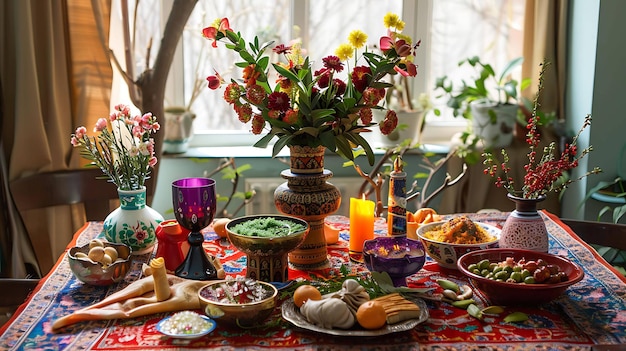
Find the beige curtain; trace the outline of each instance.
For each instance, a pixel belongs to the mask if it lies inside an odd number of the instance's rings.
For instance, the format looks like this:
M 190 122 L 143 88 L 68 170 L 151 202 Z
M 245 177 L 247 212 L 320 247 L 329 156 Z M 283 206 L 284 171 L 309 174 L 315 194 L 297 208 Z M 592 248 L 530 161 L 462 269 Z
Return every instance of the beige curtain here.
M 541 110 L 545 112 L 556 112 L 559 119 L 563 119 L 565 115 L 564 109 L 566 66 L 568 0 L 526 0 L 524 32 L 524 46 L 523 50 L 524 62 L 522 68 L 522 77 L 532 78 L 532 82 L 538 82 L 540 67 L 545 58 L 551 65 L 544 76 L 544 88 L 540 98 Z M 531 100 L 535 97 L 537 90 L 536 83 L 524 91 L 523 95 Z
M 544 88 L 542 92 L 540 102 L 542 111 L 549 112 L 555 112 L 561 120 L 565 114 L 564 108 L 567 37 L 567 22 L 568 0 L 526 0 L 524 32 L 524 37 L 522 77 L 531 78 L 534 84 L 523 92 L 524 96 L 532 101 L 536 95 L 540 65 L 545 59 L 551 63 L 551 67 L 544 76 Z M 439 211 L 445 213 L 475 212 L 481 209 L 488 209 L 511 210 L 514 206 L 506 197 L 506 191 L 496 188 L 491 178 L 483 174 L 483 167 L 482 162 L 469 167 L 467 175 L 458 183 L 443 193 Z M 523 141 L 514 140 L 513 144 L 508 148 L 508 152 L 511 157 L 510 165 L 517 170 L 521 170 L 526 161 L 527 146 Z M 560 204 L 557 195 L 550 194 L 547 200 L 539 206 L 560 215 Z M 448 166 L 449 173 L 456 176 L 461 168 L 461 160 L 452 158 Z M 542 136 L 542 141 L 547 145 L 554 137 L 547 134 Z M 519 171 L 516 179 L 522 179 L 523 173 Z
M 96 31 L 92 3 L 105 8 L 107 17 L 110 8 L 109 1 L 52 0 L 48 1 L 28 0 L 6 0 L 1 2 L 3 23 L 0 38 L 0 76 L 2 80 L 2 133 L 1 138 L 2 160 L 3 203 L 7 205 L 0 218 L 2 230 L 9 229 L 0 233 L 2 246 L 2 276 L 24 277 L 28 273 L 46 274 L 63 251 L 75 232 L 84 222 L 70 207 L 47 210 L 35 210 L 17 215 L 6 182 L 34 173 L 80 167 L 78 157 L 73 155 L 69 136 L 78 125 L 92 126 L 97 118 L 108 115 L 111 68 Z

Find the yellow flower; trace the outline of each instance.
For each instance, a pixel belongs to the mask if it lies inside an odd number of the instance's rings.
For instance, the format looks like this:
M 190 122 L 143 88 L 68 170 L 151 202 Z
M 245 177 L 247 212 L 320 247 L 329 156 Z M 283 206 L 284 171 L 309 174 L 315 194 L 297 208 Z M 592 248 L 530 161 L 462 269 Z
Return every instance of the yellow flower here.
M 401 31 L 404 27 L 404 23 L 397 14 L 389 12 L 384 17 L 383 21 L 386 28 L 395 28 L 399 31 Z M 401 30 L 399 27 L 400 25 L 402 28 Z
M 404 40 L 408 43 L 412 43 L 412 38 L 410 36 L 403 34 L 399 33 L 395 33 L 395 35 L 396 39 L 400 39 Z
M 348 36 L 348 40 L 353 47 L 358 49 L 364 46 L 367 40 L 368 36 L 363 31 L 359 30 L 352 30 Z
M 340 60 L 345 61 L 353 57 L 354 52 L 354 48 L 352 45 L 344 43 L 345 44 L 338 45 L 340 46 L 336 49 L 335 54 Z

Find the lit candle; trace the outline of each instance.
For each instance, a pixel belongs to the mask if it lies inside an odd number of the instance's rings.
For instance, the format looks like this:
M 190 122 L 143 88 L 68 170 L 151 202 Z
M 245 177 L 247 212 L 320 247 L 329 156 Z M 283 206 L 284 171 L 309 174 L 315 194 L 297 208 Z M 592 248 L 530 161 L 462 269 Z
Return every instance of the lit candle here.
M 350 230 L 349 249 L 350 253 L 361 254 L 363 250 L 363 245 L 366 240 L 374 239 L 374 213 L 375 205 L 374 201 L 366 200 L 364 195 L 362 199 L 354 198 L 350 198 Z

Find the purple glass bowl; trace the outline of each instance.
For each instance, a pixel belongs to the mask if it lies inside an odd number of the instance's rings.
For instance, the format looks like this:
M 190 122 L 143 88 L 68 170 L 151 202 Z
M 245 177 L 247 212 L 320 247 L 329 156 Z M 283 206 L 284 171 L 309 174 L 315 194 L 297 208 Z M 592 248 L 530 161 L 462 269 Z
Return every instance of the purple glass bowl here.
M 418 240 L 400 236 L 396 237 L 388 236 L 381 236 L 364 242 L 363 256 L 366 266 L 370 271 L 387 272 L 391 278 L 395 286 L 406 286 L 406 277 L 418 272 L 423 266 L 426 258 L 423 244 Z

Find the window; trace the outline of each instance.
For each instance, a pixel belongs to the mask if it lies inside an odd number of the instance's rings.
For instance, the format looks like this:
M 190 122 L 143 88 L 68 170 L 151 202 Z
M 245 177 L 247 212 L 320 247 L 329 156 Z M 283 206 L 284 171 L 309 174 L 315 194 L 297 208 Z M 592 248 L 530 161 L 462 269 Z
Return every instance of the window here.
M 214 49 L 201 35 L 201 30 L 217 18 L 228 17 L 232 28 L 243 33 L 249 41 L 257 34 L 261 40 L 273 40 L 277 43 L 286 43 L 298 37 L 314 61 L 332 53 L 352 29 L 361 29 L 368 33 L 372 43 L 384 30 L 381 16 L 388 12 L 398 13 L 407 24 L 404 33 L 422 42 L 415 60 L 419 67 L 417 78 L 412 80 L 415 100 L 421 92 L 428 93 L 436 107 L 444 106 L 446 102 L 436 98 L 437 93 L 432 91 L 437 77 L 448 75 L 456 82 L 472 73 L 458 67 L 458 61 L 477 54 L 497 70 L 511 59 L 522 54 L 524 1 L 514 0 L 415 0 L 380 1 L 372 0 L 338 1 L 334 0 L 265 0 L 261 3 L 257 0 L 222 1 L 218 0 L 200 0 L 188 22 L 182 41 L 182 53 L 179 60 L 173 65 L 166 105 L 186 105 L 194 95 L 192 109 L 196 113 L 194 145 L 231 144 L 251 145 L 258 137 L 248 132 L 249 126 L 239 122 L 229 105 L 223 101 L 221 91 L 211 91 L 206 86 L 205 77 L 217 70 L 228 80 L 234 70 L 228 65 L 240 60 L 233 52 L 222 48 Z M 465 121 L 446 114 L 443 108 L 444 116 L 438 117 L 428 114 L 425 139 L 449 140 L 452 133 L 465 129 Z M 234 134 L 238 137 L 219 140 L 220 136 Z

